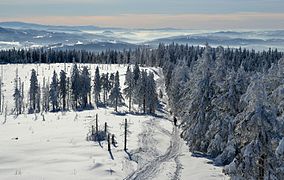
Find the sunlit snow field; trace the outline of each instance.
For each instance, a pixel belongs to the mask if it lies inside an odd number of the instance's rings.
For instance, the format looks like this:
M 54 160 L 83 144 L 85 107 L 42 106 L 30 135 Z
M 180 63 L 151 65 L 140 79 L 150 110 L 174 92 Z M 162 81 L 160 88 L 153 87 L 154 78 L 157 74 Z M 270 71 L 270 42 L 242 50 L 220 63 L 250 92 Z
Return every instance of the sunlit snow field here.
M 222 174 L 222 167 L 216 167 L 210 164 L 210 160 L 203 158 L 192 157 L 185 143 L 177 136 L 174 137 L 173 132 L 179 133 L 179 130 L 174 128 L 171 121 L 172 117 L 167 114 L 167 108 L 166 104 L 162 102 L 164 112 L 158 112 L 158 117 L 142 115 L 127 114 L 127 107 L 119 107 L 118 109 L 123 115 L 116 115 L 113 108 L 102 108 L 79 112 L 72 112 L 45 113 L 42 115 L 24 114 L 17 117 L 11 113 L 14 107 L 12 96 L 13 92 L 14 80 L 17 67 L 21 78 L 25 83 L 25 92 L 28 92 L 30 73 L 32 68 L 36 69 L 38 73 L 38 78 L 41 85 L 44 76 L 49 79 L 55 69 L 59 73 L 61 69 L 66 69 L 69 75 L 71 70 L 72 64 L 60 64 L 22 65 L 1 65 L 0 71 L 3 68 L 5 103 L 9 112 L 6 123 L 4 123 L 4 115 L 0 115 L 0 180 L 7 180 L 5 179 L 14 180 L 21 179 L 29 180 L 80 179 L 84 180 L 93 179 L 124 179 L 139 169 L 165 154 L 171 147 L 173 140 L 180 142 L 177 150 L 178 156 L 174 159 L 170 159 L 158 165 L 158 167 L 152 179 L 171 179 L 175 177 L 182 179 L 227 179 L 228 177 Z M 106 142 L 102 142 L 101 146 L 96 142 L 87 141 L 86 137 L 95 121 L 95 114 L 99 114 L 98 115 L 100 129 L 104 129 L 104 123 L 107 121 L 109 133 L 115 134 L 118 144 L 118 148 L 112 147 L 112 154 L 114 159 L 112 159 L 108 151 Z M 123 89 L 125 72 L 127 67 L 123 65 L 99 65 L 100 73 L 120 71 L 120 83 Z M 122 125 L 125 118 L 129 121 L 129 129 L 131 133 L 128 138 L 128 151 L 133 156 L 131 161 L 129 156 L 123 149 L 123 129 Z M 154 71 L 155 77 L 157 81 L 157 88 L 164 90 L 163 81 L 163 77 L 160 69 L 156 68 L 145 68 L 149 71 Z M 97 65 L 86 64 L 92 72 L 92 79 Z M 162 100 L 166 103 L 166 97 Z M 81 63 L 80 67 L 85 66 Z

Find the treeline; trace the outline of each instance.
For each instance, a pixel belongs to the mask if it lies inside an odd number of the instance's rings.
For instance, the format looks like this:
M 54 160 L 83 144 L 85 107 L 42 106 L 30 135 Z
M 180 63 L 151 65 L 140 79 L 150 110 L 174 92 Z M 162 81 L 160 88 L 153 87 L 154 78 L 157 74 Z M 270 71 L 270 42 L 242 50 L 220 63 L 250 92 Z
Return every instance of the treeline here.
M 24 64 L 31 63 L 90 63 L 103 64 L 101 63 L 108 64 L 127 64 L 130 62 L 130 58 L 131 50 L 120 51 L 112 50 L 107 51 L 99 53 L 85 51 L 83 50 L 62 50 L 46 49 L 40 48 L 42 49 L 20 49 L 0 50 L 0 63 L 3 64 L 12 63 L 10 64 L 16 63 L 20 63 Z
M 177 64 L 181 60 L 185 61 L 185 65 L 190 66 L 190 64 L 198 59 L 204 52 L 204 47 L 196 46 L 173 44 L 166 45 L 159 44 L 158 48 L 152 49 L 148 47 L 140 47 L 136 49 L 120 51 L 112 50 L 105 51 L 98 53 L 90 52 L 82 50 L 66 50 L 42 49 L 22 49 L 0 50 L 0 63 L 4 64 L 7 63 L 78 63 L 114 64 L 133 64 L 137 63 L 141 65 L 163 67 L 165 63 L 170 63 Z M 278 52 L 276 48 L 275 50 L 270 49 L 267 51 L 255 52 L 257 51 L 238 48 L 239 49 L 231 48 L 225 48 L 224 51 L 223 57 L 226 61 L 228 67 L 233 68 L 239 67 L 242 64 L 246 71 L 250 71 L 254 70 L 261 71 L 266 70 L 274 63 L 283 56 L 283 52 Z M 213 60 L 216 60 L 216 48 L 212 48 L 212 56 Z
M 156 86 L 153 73 L 140 69 L 137 63 L 132 70 L 132 66 L 128 66 L 125 78 L 125 88 L 121 91 L 119 70 L 115 73 L 100 73 L 98 65 L 96 68 L 94 77 L 91 77 L 91 73 L 87 65 L 80 68 L 74 63 L 69 78 L 64 70 L 60 71 L 59 75 L 54 70 L 51 80 L 43 78 L 42 84 L 40 84 L 36 70 L 32 68 L 28 96 L 28 103 L 24 102 L 25 91 L 24 90 L 24 83 L 18 75 L 18 69 L 16 72 L 14 91 L 14 99 L 15 105 L 14 114 L 18 115 L 24 113 L 26 108 L 28 113 L 52 112 L 74 110 L 78 110 L 93 109 L 93 104 L 97 107 L 105 107 L 107 106 L 114 107 L 117 112 L 119 106 L 125 105 L 123 95 L 127 99 L 129 99 L 129 112 L 133 110 L 132 105 L 137 103 L 138 107 L 135 111 L 154 114 L 157 107 L 158 99 L 156 90 Z M 28 104 L 28 107 L 24 105 Z

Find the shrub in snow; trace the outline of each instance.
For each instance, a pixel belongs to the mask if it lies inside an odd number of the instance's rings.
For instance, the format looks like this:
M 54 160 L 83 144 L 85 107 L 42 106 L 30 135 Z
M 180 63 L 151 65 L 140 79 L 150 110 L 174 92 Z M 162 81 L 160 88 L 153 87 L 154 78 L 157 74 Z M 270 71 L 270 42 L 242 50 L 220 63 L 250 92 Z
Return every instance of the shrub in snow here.
M 87 135 L 87 140 L 90 141 L 96 141 L 100 142 L 98 141 L 103 141 L 107 140 L 107 133 L 105 131 L 101 130 L 100 130 L 96 132 L 95 133 L 93 128 Z

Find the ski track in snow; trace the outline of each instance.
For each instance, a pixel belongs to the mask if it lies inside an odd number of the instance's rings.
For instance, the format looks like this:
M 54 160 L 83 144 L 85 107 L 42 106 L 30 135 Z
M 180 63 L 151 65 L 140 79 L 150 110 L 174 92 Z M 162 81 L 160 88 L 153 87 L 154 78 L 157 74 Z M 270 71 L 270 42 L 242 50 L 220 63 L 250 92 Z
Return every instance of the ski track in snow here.
M 139 180 L 150 179 L 158 176 L 161 171 L 163 171 L 162 166 L 163 163 L 172 162 L 172 161 L 176 164 L 176 169 L 173 175 L 170 179 L 176 180 L 181 178 L 179 178 L 181 172 L 182 166 L 179 160 L 179 156 L 181 155 L 182 140 L 179 135 L 179 130 L 173 126 L 172 132 L 162 127 L 157 120 L 158 119 L 153 118 L 148 121 L 143 123 L 143 132 L 139 135 L 139 139 L 141 139 L 140 144 L 140 148 L 146 149 L 146 154 L 143 156 L 142 152 L 141 154 L 142 158 L 145 158 L 138 162 L 138 169 L 124 179 L 127 180 L 133 180 L 131 179 Z M 153 136 L 155 130 L 159 131 L 166 136 L 170 137 L 170 144 L 164 154 L 157 154 L 157 144 Z M 165 92 L 164 79 L 162 75 L 161 69 L 159 72 L 153 71 L 159 77 L 156 79 L 157 85 L 157 89 L 161 89 Z M 145 159 L 151 158 L 153 156 L 151 160 L 145 163 Z M 168 100 L 165 93 L 164 101 Z M 169 119 L 165 117 L 164 120 Z M 149 151 L 150 148 L 153 151 Z
M 165 153 L 156 157 L 150 161 L 145 164 L 139 165 L 138 164 L 138 169 L 127 177 L 126 176 L 125 180 L 133 180 L 131 179 L 139 180 L 150 179 L 155 177 L 161 170 L 160 168 L 162 163 L 166 163 L 171 161 L 173 160 L 176 164 L 176 170 L 172 179 L 178 179 L 180 170 L 181 169 L 181 165 L 179 162 L 178 158 L 181 152 L 182 141 L 179 135 L 179 130 L 175 127 L 173 127 L 172 133 L 168 135 L 167 130 L 160 131 L 162 132 L 166 135 L 171 136 L 170 145 L 167 149 Z M 150 126 L 146 124 L 147 127 L 160 129 L 163 127 L 161 127 L 155 123 L 151 123 L 151 125 Z M 155 141 L 153 142 L 148 142 L 144 140 L 144 145 L 142 146 L 155 146 Z M 144 131 L 144 138 L 151 139 L 151 134 L 147 133 L 150 131 Z M 150 121 L 155 121 L 155 119 L 151 119 Z M 148 151 L 147 154 L 149 153 Z

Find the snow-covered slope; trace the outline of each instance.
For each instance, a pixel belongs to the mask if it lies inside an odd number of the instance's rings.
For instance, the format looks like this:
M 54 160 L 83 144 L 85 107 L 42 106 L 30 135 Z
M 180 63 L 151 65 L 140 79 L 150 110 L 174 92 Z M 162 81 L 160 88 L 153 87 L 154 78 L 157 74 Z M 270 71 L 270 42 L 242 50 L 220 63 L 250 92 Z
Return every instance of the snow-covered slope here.
M 16 117 L 12 114 L 13 106 L 13 88 L 14 84 L 13 80 L 15 76 L 17 67 L 19 72 L 19 76 L 25 83 L 25 92 L 28 92 L 30 73 L 32 68 L 36 69 L 38 73 L 38 79 L 42 83 L 44 76 L 49 79 L 55 69 L 58 72 L 64 68 L 69 74 L 72 64 L 46 64 L 34 65 L 2 65 L 4 82 L 3 90 L 9 114 L 5 123 L 4 114 L 0 115 L 0 179 L 22 180 L 39 179 L 49 180 L 50 179 L 87 179 L 175 179 L 228 179 L 222 173 L 222 167 L 216 167 L 212 165 L 208 159 L 191 156 L 185 143 L 179 136 L 180 130 L 172 125 L 172 118 L 167 112 L 167 98 L 165 97 L 161 103 L 161 108 L 156 117 L 144 115 L 127 114 L 127 107 L 119 107 L 120 115 L 115 114 L 113 108 L 101 108 L 87 111 L 77 112 L 70 112 L 46 113 L 34 115 L 35 114 L 26 114 Z M 118 143 L 118 147 L 111 146 L 113 159 L 107 149 L 107 142 L 102 142 L 100 146 L 98 143 L 85 140 L 95 120 L 96 113 L 98 116 L 100 129 L 104 129 L 104 123 L 107 121 L 109 133 L 114 134 Z M 127 67 L 123 65 L 99 65 L 100 73 L 120 71 L 120 81 L 123 89 L 125 72 Z M 132 132 L 129 135 L 128 149 L 127 154 L 123 149 L 124 138 L 122 125 L 125 118 L 129 120 L 129 130 Z M 163 76 L 160 69 L 154 68 L 145 68 L 149 71 L 154 71 L 158 89 L 164 90 Z M 89 67 L 92 73 L 92 80 L 97 65 L 92 64 L 83 64 Z

